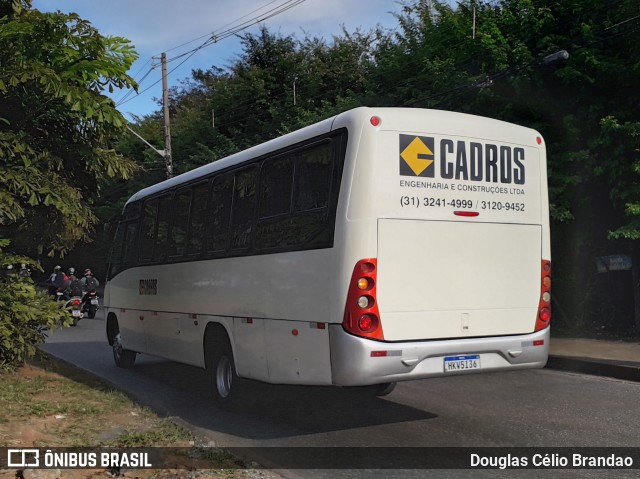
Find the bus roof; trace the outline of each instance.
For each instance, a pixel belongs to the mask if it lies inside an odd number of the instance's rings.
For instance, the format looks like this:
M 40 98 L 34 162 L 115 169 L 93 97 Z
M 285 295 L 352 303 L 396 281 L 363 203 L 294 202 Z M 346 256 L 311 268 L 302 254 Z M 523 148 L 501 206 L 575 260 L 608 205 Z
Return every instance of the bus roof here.
M 377 114 L 384 115 L 399 129 L 404 129 L 415 125 L 416 115 L 437 115 L 439 127 L 446 129 L 454 125 L 459 127 L 461 117 L 467 117 L 476 121 L 482 120 L 491 124 L 496 128 L 513 132 L 527 130 L 532 132 L 535 130 L 494 119 L 450 111 L 395 107 L 359 107 L 341 113 L 332 117 L 274 139 L 207 164 L 172 178 L 140 190 L 130 197 L 127 204 L 188 183 L 194 182 L 213 173 L 303 141 L 312 138 L 328 133 L 335 128 L 339 128 L 349 125 L 361 124 L 373 115 Z

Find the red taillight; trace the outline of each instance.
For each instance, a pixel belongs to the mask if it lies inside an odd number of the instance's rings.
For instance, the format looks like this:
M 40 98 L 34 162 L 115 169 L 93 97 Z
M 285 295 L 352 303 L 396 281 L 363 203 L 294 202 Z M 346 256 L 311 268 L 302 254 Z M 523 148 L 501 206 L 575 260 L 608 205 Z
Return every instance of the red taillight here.
M 375 331 L 379 325 L 378 319 L 375 315 L 369 314 L 364 314 L 359 318 L 358 323 L 358 327 L 361 331 L 365 333 L 369 333 Z
M 349 287 L 343 322 L 343 328 L 348 332 L 357 336 L 380 340 L 384 339 L 376 297 L 377 277 L 377 258 L 359 260 L 354 268 Z
M 549 326 L 551 318 L 551 262 L 547 260 L 542 260 L 541 273 L 541 289 L 538 312 L 536 322 L 535 331 L 541 330 Z
M 79 299 L 76 299 L 72 301 L 72 305 L 75 306 L 80 306 L 81 302 Z

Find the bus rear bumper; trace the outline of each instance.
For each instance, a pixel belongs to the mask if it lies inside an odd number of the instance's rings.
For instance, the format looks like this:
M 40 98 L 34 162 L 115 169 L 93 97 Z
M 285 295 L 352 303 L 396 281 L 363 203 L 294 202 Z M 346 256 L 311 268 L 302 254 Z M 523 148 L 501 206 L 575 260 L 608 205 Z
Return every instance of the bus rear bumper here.
M 354 336 L 344 331 L 341 325 L 329 326 L 332 372 L 332 383 L 339 386 L 358 386 L 461 374 L 535 368 L 543 368 L 547 362 L 550 338 L 550 328 L 529 334 L 513 336 L 401 342 L 381 342 Z M 479 369 L 446 371 L 444 357 L 464 356 L 478 356 Z

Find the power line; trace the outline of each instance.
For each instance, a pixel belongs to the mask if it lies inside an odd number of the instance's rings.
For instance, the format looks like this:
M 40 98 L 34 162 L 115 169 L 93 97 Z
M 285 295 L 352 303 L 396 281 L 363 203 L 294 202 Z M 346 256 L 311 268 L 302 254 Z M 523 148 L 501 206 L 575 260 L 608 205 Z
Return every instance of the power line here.
M 197 47 L 167 60 L 167 62 L 172 62 L 184 57 L 187 57 L 170 71 L 169 74 L 173 72 L 183 64 L 196 53 L 202 49 L 212 44 L 236 34 L 258 23 L 265 21 L 302 3 L 307 0 L 287 0 L 282 3 L 270 9 L 263 13 L 241 23 L 235 27 L 207 35 L 207 40 Z M 161 79 L 155 82 L 147 88 L 125 100 L 124 98 L 117 103 L 118 107 L 136 98 L 160 83 Z M 234 24 L 240 20 L 272 4 L 278 0 L 274 0 L 261 7 L 225 25 L 221 28 Z M 194 40 L 184 44 L 192 43 Z M 204 36 L 198 37 L 203 38 Z

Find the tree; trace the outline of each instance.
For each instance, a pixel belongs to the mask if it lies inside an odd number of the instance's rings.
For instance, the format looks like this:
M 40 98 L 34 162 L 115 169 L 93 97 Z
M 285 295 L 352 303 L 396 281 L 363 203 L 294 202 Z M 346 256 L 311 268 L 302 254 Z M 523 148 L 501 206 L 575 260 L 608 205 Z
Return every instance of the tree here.
M 0 0 L 0 265 L 3 269 L 18 262 L 31 263 L 37 267 L 37 262 L 7 251 L 7 247 L 26 255 L 64 254 L 80 240 L 86 240 L 97 219 L 90 208 L 105 178 L 128 178 L 138 169 L 136 165 L 115 152 L 112 145 L 122 133 L 125 122 L 112 101 L 102 94 L 106 89 L 135 86 L 135 82 L 125 73 L 137 56 L 128 41 L 117 37 L 103 37 L 88 23 L 74 14 L 42 13 L 31 8 L 30 0 Z M 44 339 L 44 328 L 50 328 L 56 320 L 63 320 L 65 312 L 36 290 L 31 281 L 21 281 L 9 275 L 0 278 L 0 367 L 13 367 L 35 351 L 34 345 Z
M 111 100 L 102 94 L 107 89 L 136 86 L 126 72 L 137 57 L 127 40 L 117 37 L 103 37 L 88 23 L 74 14 L 44 13 L 31 9 L 29 0 L 3 0 L 0 4 L 0 151 L 0 237 L 13 239 L 13 246 L 28 254 L 65 254 L 78 240 L 86 240 L 96 219 L 90 207 L 100 188 L 100 181 L 105 178 L 129 178 L 137 168 L 135 164 L 115 152 L 112 145 L 122 133 L 125 121 Z

